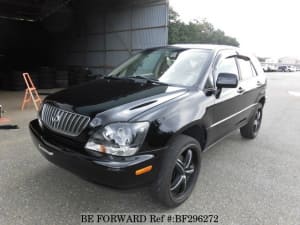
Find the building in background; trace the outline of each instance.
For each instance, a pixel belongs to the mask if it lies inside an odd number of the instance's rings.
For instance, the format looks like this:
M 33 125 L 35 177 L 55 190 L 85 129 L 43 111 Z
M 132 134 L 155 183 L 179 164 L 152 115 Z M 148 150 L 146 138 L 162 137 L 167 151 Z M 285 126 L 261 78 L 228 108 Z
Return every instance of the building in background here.
M 289 57 L 284 57 L 280 58 L 278 62 L 281 64 L 290 64 L 292 65 L 299 64 L 299 60 L 297 58 Z
M 0 88 L 11 89 L 22 89 L 24 83 L 20 74 L 24 71 L 30 72 L 35 78 L 36 83 L 40 82 L 44 88 L 55 86 L 53 81 L 67 79 L 70 84 L 81 83 L 86 74 L 107 74 L 115 67 L 132 55 L 143 49 L 147 48 L 167 45 L 168 37 L 168 0 L 57 0 L 53 1 L 47 0 L 43 1 L 29 0 L 0 0 Z

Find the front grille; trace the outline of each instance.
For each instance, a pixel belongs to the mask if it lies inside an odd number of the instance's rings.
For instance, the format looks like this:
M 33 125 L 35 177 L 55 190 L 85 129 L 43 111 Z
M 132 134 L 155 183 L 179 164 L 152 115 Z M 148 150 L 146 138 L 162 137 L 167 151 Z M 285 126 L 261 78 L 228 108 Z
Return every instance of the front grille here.
M 46 127 L 56 132 L 64 134 L 70 136 L 78 136 L 87 126 L 89 122 L 90 118 L 87 116 L 82 115 L 64 110 L 48 104 L 44 104 L 42 109 L 41 118 L 41 119 Z

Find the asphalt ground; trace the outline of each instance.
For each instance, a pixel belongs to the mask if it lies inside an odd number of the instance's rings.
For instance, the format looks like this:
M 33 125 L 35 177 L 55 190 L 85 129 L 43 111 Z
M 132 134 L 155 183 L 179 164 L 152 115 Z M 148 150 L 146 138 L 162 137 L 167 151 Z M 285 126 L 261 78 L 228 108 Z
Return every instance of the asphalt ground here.
M 28 122 L 37 115 L 32 106 L 21 112 L 20 107 L 23 97 L 21 92 L 0 92 L 0 102 L 7 111 L 6 116 L 11 117 L 12 123 L 19 124 L 20 130 L 0 130 L 0 225 L 24 225 L 55 225 L 80 224 L 80 214 L 85 212 L 106 213 L 163 213 L 199 215 L 204 214 L 217 214 L 219 218 L 219 224 L 260 225 L 300 225 L 300 72 L 293 73 L 268 73 L 267 103 L 264 109 L 263 122 L 259 135 L 255 140 L 244 140 L 237 130 L 202 155 L 202 168 L 198 182 L 190 199 L 176 209 L 166 209 L 153 200 L 147 188 L 128 191 L 120 191 L 93 184 L 53 165 L 46 161 L 35 148 L 30 139 L 28 129 Z

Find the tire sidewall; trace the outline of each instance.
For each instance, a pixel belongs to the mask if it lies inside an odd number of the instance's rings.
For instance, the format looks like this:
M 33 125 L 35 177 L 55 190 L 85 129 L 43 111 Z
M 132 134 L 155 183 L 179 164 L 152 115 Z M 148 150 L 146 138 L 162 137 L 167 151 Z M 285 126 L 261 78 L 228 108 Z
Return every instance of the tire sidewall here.
M 255 139 L 258 134 L 260 130 L 262 121 L 263 113 L 263 105 L 260 103 L 258 103 L 258 104 L 250 118 L 248 122 L 245 126 L 241 127 L 240 130 L 242 137 L 249 139 Z M 261 112 L 260 124 L 258 129 L 255 133 L 253 127 L 256 115 L 256 114 L 258 111 L 259 109 Z
M 174 165 L 171 170 L 170 178 L 169 183 L 170 184 L 172 176 L 173 170 L 174 170 L 177 158 L 185 151 L 190 148 L 194 148 L 193 149 L 193 155 L 199 156 L 196 158 L 195 172 L 193 173 L 191 182 L 186 192 L 178 198 L 175 198 L 169 191 L 169 197 L 175 202 L 179 204 L 182 202 L 183 202 L 190 196 L 197 181 L 197 180 L 201 165 L 201 163 L 198 151 L 196 150 L 194 150 L 197 146 L 194 144 L 188 144 L 178 152 L 175 160 Z
M 170 146 L 166 151 L 164 158 L 157 181 L 154 185 L 155 193 L 161 201 L 163 198 L 163 203 L 169 207 L 175 207 L 179 205 L 185 201 L 191 194 L 197 181 L 201 166 L 201 148 L 198 142 L 194 139 L 188 136 L 184 135 L 179 135 L 170 145 Z M 193 160 L 195 160 L 195 171 L 192 176 L 190 181 L 188 186 L 186 192 L 178 197 L 173 196 L 170 190 L 171 181 L 177 158 L 185 151 L 190 148 L 191 148 L 193 152 Z
M 252 131 L 253 133 L 253 137 L 255 138 L 258 134 L 260 130 L 262 120 L 263 112 L 263 107 L 261 103 L 259 103 L 251 119 L 251 126 L 253 126 L 257 112 L 260 110 L 261 115 L 259 127 L 256 131 Z

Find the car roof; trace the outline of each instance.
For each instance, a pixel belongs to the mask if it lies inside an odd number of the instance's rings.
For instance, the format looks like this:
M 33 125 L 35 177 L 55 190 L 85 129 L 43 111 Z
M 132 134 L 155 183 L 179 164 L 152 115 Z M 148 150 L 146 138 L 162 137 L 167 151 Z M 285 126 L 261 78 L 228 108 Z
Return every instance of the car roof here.
M 233 46 L 225 45 L 209 44 L 173 44 L 175 45 L 171 45 L 171 47 L 185 48 L 190 49 L 204 49 L 216 51 L 228 49 L 231 50 L 241 50 L 238 48 Z

